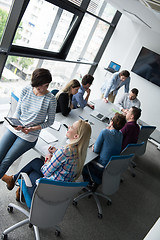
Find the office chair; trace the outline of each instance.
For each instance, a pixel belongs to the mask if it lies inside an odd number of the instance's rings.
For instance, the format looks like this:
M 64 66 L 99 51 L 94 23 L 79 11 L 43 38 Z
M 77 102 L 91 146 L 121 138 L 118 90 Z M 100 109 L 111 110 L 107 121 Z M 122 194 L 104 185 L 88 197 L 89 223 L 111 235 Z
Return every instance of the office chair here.
M 10 109 L 7 116 L 8 116 L 12 117 L 16 109 L 19 99 L 12 91 L 11 93 L 10 108 Z
M 32 199 L 30 197 L 27 191 L 27 186 L 31 186 L 31 181 L 26 173 L 22 173 L 18 182 L 21 187 L 20 198 L 21 203 L 22 201 L 22 197 L 21 193 L 23 192 L 24 197 L 26 204 L 30 211 L 26 211 L 23 207 L 15 205 L 16 204 L 10 203 L 8 206 L 8 210 L 10 213 L 13 212 L 13 208 L 18 210 L 27 216 L 26 219 L 19 222 L 5 230 L 2 235 L 2 239 L 7 239 L 7 234 L 19 227 L 29 223 L 29 228 L 33 226 L 36 240 L 40 240 L 39 232 L 38 228 L 44 228 L 55 227 L 56 229 L 55 233 L 58 237 L 60 234 L 60 229 L 57 225 L 61 222 L 65 214 L 67 208 L 74 195 L 88 184 L 87 182 L 66 182 L 54 181 L 49 179 L 41 178 L 37 187 L 34 192 Z
M 140 142 L 142 143 L 137 144 L 139 143 L 133 144 L 128 144 L 125 149 L 124 148 L 120 155 L 125 155 L 134 154 L 134 157 L 137 155 L 139 155 L 139 153 L 143 147 L 144 146 L 144 142 Z M 131 172 L 132 176 L 135 177 L 136 175 L 134 171 L 135 166 L 136 168 L 136 163 L 135 163 L 133 158 L 129 165 Z
M 141 155 L 140 156 L 144 154 L 146 150 L 147 144 L 147 142 L 150 136 L 156 128 L 155 126 L 141 126 L 140 132 L 139 134 L 138 143 L 143 142 L 144 142 L 144 144 L 142 148 L 138 150 L 138 151 L 137 155 Z
M 106 199 L 107 199 L 107 204 L 111 206 L 112 202 L 108 195 L 111 195 L 115 193 L 119 188 L 121 177 L 122 173 L 128 168 L 129 164 L 132 159 L 134 155 L 132 154 L 129 155 L 125 155 L 123 156 L 117 155 L 119 156 L 112 156 L 104 169 L 102 179 L 101 189 L 102 193 L 95 191 L 88 187 L 86 187 L 86 189 L 87 191 L 78 196 L 79 197 L 74 198 L 73 203 L 74 206 L 76 206 L 78 201 L 83 198 L 93 196 L 97 206 L 98 210 L 98 218 L 102 219 L 102 210 L 100 202 L 97 196 L 100 196 Z
M 57 89 L 53 89 L 51 92 L 54 96 L 60 91 Z

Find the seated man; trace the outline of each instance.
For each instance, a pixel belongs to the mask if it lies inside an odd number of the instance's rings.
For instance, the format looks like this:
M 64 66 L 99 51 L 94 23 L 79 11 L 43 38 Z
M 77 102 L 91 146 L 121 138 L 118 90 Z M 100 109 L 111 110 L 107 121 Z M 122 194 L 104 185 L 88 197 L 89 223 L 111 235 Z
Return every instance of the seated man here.
M 137 97 L 139 91 L 137 90 L 139 89 L 134 88 L 129 92 L 131 93 L 125 93 L 119 100 L 117 104 L 117 105 L 120 109 L 122 112 L 126 114 L 129 109 L 134 106 L 138 108 L 140 108 L 141 103 L 140 102 Z
M 87 105 L 93 109 L 94 107 L 94 105 L 88 104 L 88 100 L 90 95 L 91 89 L 90 91 L 90 87 L 94 79 L 94 77 L 88 74 L 86 74 L 82 79 L 82 83 L 80 89 L 79 88 L 78 93 L 73 96 L 72 100 L 73 108 L 75 108 L 79 107 L 83 108 Z M 87 93 L 86 97 L 85 98 L 83 97 L 85 92 Z
M 112 155 L 119 155 L 121 151 L 122 143 L 123 136 L 120 130 L 125 124 L 126 122 L 125 116 L 121 114 L 117 113 L 116 113 L 112 120 L 110 122 L 109 126 L 101 131 L 95 143 L 92 147 L 93 151 L 99 154 L 99 156 L 96 160 L 89 163 L 85 166 L 82 173 L 83 175 L 84 181 L 89 181 L 90 184 L 94 183 L 99 184 L 101 183 L 102 175 L 104 168 L 109 161 L 109 160 Z
M 131 107 L 133 108 L 130 108 L 126 115 L 126 118 L 127 122 L 123 128 L 122 127 L 121 131 L 123 135 L 122 150 L 129 144 L 132 143 L 137 143 L 140 130 L 140 128 L 136 121 L 140 118 L 141 114 L 141 109 L 140 109 L 136 107 Z

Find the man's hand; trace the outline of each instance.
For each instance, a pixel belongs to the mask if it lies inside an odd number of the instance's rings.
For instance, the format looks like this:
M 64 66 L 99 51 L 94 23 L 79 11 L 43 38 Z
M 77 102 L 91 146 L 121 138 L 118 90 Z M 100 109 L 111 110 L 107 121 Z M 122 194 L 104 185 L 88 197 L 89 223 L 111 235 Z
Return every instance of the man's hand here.
M 94 105 L 90 104 L 86 104 L 89 105 L 87 106 L 94 110 Z
M 106 103 L 108 103 L 108 100 L 105 98 L 103 98 L 103 101 Z
M 128 109 L 124 109 L 120 110 L 122 111 L 124 115 L 126 115 L 128 111 Z
M 92 146 L 92 150 L 94 153 L 94 143 Z
M 90 95 L 91 91 L 91 89 L 89 88 L 87 89 L 86 90 L 87 94 Z

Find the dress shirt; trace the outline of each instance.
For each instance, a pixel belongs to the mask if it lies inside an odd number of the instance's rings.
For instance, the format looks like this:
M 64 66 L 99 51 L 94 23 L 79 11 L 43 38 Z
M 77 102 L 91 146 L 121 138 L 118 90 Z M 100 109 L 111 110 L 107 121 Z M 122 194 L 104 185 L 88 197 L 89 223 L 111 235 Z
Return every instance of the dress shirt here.
M 87 101 L 83 98 L 83 96 L 85 92 L 85 90 L 83 86 L 81 84 L 81 87 L 79 89 L 77 94 L 73 95 L 72 102 L 74 108 L 80 107 L 83 108 L 87 105 Z
M 128 77 L 125 81 L 121 81 L 119 74 L 119 72 L 115 73 L 114 73 L 111 79 L 107 79 L 104 84 L 101 88 L 101 91 L 103 95 L 104 93 L 104 97 L 107 98 L 110 93 L 113 92 L 113 96 L 115 96 L 117 93 L 119 88 L 121 88 L 124 84 L 125 88 L 125 93 L 128 93 L 129 91 L 130 77 Z
M 129 97 L 129 93 L 125 93 L 119 100 L 117 104 L 117 106 L 121 109 L 119 110 L 125 109 L 129 109 L 134 106 L 138 108 L 140 108 L 141 103 L 140 102 L 138 99 L 138 98 L 133 99 L 135 100 L 130 100 Z
M 129 144 L 133 143 L 137 143 L 140 130 L 139 125 L 134 121 L 130 121 L 132 122 L 127 122 L 123 128 L 122 127 L 121 131 L 123 135 L 122 150 Z
M 41 168 L 41 172 L 43 173 L 44 177 L 54 180 L 63 181 L 67 181 L 69 182 L 74 181 L 75 178 L 77 173 L 78 156 L 77 147 L 72 147 L 71 149 L 68 147 L 63 147 L 61 148 L 56 150 L 51 159 L 49 163 L 44 164 Z
M 103 129 L 100 133 L 94 145 L 94 152 L 99 154 L 99 158 L 96 161 L 105 167 L 109 160 L 112 155 L 119 155 L 121 150 L 122 144 L 123 135 L 122 134 L 120 131 L 113 129 L 111 130 L 107 129 Z

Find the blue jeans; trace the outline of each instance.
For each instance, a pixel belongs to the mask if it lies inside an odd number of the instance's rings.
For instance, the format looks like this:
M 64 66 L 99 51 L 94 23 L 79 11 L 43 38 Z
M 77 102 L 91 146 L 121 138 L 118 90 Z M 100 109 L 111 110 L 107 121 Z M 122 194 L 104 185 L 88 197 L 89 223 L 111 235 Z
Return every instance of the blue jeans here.
M 35 142 L 31 142 L 24 140 L 17 136 L 13 133 L 7 129 L 7 130 L 4 135 L 0 141 L 0 179 L 1 179 L 8 169 L 16 159 L 17 159 L 24 153 L 35 146 L 37 139 Z
M 32 196 L 37 185 L 36 184 L 36 180 L 42 177 L 43 177 L 43 175 L 40 169 L 41 169 L 41 168 L 44 163 L 44 161 L 43 160 L 39 158 L 35 158 L 24 167 L 16 174 L 15 173 L 14 178 L 15 182 L 17 178 L 21 172 L 26 172 L 29 177 L 31 181 L 32 185 L 32 187 L 28 187 L 27 190 L 31 198 L 32 198 Z

